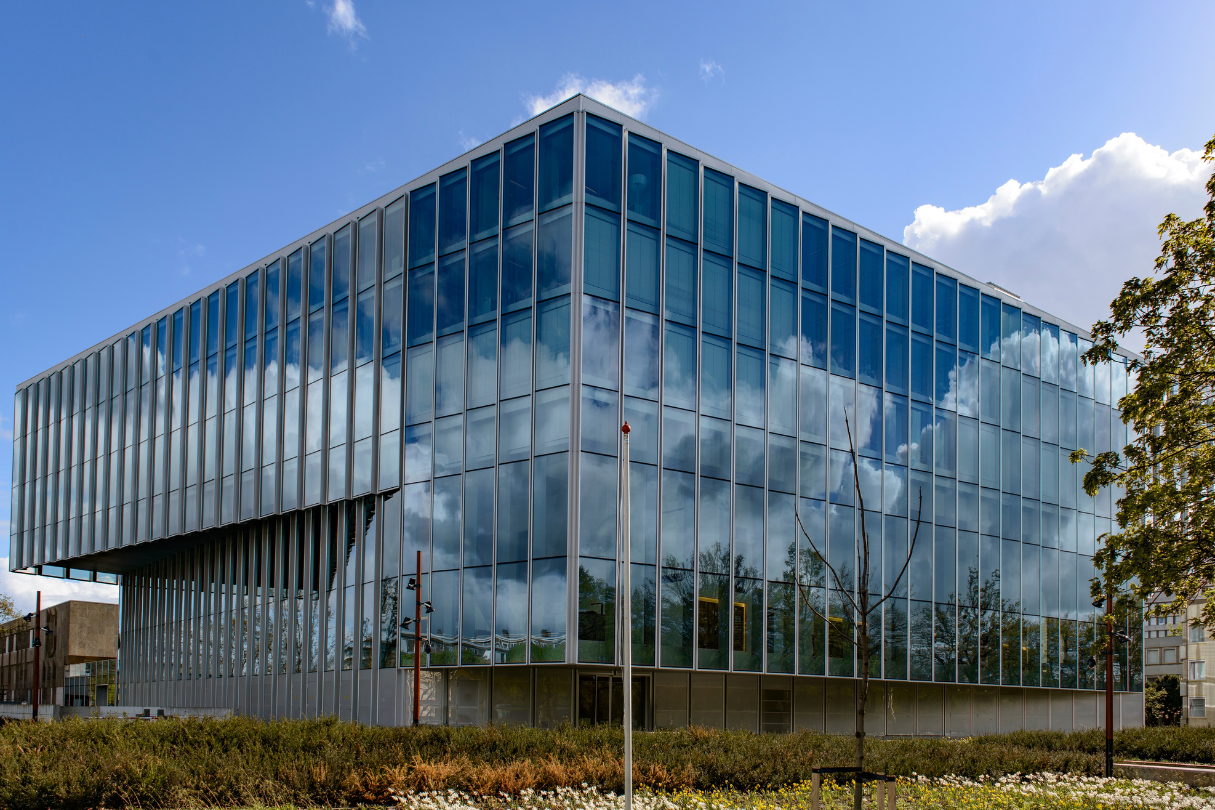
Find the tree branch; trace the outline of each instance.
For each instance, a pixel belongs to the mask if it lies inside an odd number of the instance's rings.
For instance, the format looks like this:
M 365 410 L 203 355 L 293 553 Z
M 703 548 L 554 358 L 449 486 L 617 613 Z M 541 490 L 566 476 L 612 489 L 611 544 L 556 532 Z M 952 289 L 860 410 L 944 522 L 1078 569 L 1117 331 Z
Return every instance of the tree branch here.
M 817 548 L 809 534 L 805 528 L 800 518 L 800 508 L 796 508 L 795 514 L 799 527 L 809 543 L 815 555 L 831 573 L 840 589 L 856 611 L 856 604 L 851 595 L 844 586 L 841 578 L 832 565 L 828 562 Z
M 799 596 L 803 602 L 819 619 L 823 620 L 825 624 L 830 620 L 814 606 L 804 592 L 807 589 L 814 587 L 815 586 L 807 586 L 799 584 L 797 585 Z
M 918 500 L 916 524 L 911 543 L 903 566 L 894 582 L 890 587 L 886 595 L 881 598 L 871 609 L 875 609 L 893 596 L 895 589 L 902 578 L 908 567 L 913 555 L 916 542 L 918 538 L 918 533 L 922 523 L 922 488 L 917 490 L 919 496 Z

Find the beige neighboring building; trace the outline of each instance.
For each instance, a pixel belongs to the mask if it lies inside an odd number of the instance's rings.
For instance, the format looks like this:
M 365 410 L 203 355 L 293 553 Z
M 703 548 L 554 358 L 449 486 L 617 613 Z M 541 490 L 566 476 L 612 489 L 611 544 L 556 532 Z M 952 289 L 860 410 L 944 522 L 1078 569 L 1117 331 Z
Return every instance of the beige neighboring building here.
M 1208 662 L 1215 668 L 1215 642 L 1203 627 L 1190 627 L 1189 622 L 1198 616 L 1206 600 L 1194 600 L 1187 608 L 1186 615 L 1172 614 L 1167 616 L 1146 618 L 1144 624 L 1144 649 L 1145 681 L 1149 682 L 1163 675 L 1175 675 L 1179 677 L 1182 702 L 1182 725 L 1210 726 L 1215 718 L 1215 704 L 1208 708 L 1208 700 L 1215 702 L 1215 672 L 1207 669 Z
M 40 704 L 94 706 L 116 704 L 119 606 L 115 604 L 72 600 L 42 609 L 38 623 L 51 631 L 42 633 L 38 667 L 41 674 Z M 34 623 L 21 618 L 0 625 L 0 702 L 27 703 L 32 700 L 34 679 Z
M 1183 723 L 1196 726 L 1210 726 L 1215 715 L 1215 704 L 1208 709 L 1208 699 L 1215 703 L 1215 644 L 1203 626 L 1190 627 L 1188 622 L 1198 616 L 1206 600 L 1195 600 L 1188 605 L 1185 622 L 1179 626 L 1179 634 L 1172 639 L 1178 644 L 1184 671 L 1181 688 L 1183 715 Z M 1208 668 L 1208 661 L 1212 668 Z
M 1147 617 L 1144 621 L 1144 649 L 1145 681 L 1150 682 L 1164 675 L 1176 675 L 1184 686 L 1186 679 L 1184 660 L 1186 651 L 1181 634 L 1182 626 L 1180 617 L 1174 614 L 1163 617 Z

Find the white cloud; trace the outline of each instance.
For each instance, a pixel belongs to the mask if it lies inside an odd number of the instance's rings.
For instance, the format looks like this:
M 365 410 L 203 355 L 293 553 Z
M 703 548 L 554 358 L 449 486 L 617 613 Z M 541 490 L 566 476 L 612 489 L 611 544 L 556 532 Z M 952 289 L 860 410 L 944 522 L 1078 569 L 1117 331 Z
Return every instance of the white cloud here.
M 46 607 L 70 600 L 118 603 L 119 590 L 116 586 L 110 585 L 28 575 L 9 572 L 8 554 L 0 558 L 0 591 L 12 597 L 16 610 L 23 614 L 35 610 L 37 591 L 42 591 L 42 607 Z M 6 537 L 8 533 L 8 521 L 0 521 L 0 529 Z
M 358 16 L 354 7 L 353 0 L 334 0 L 333 4 L 325 7 L 328 20 L 327 30 L 331 33 L 337 33 L 347 38 L 352 48 L 357 47 L 357 37 L 368 38 L 365 26 Z
M 178 237 L 178 255 L 180 262 L 180 266 L 178 271 L 181 276 L 189 276 L 192 271 L 191 260 L 198 259 L 205 255 L 205 247 L 200 244 L 190 244 Z
M 1127 278 L 1151 275 L 1160 248 L 1156 228 L 1167 213 L 1176 213 L 1184 219 L 1199 217 L 1206 198 L 1204 185 L 1211 172 L 1199 153 L 1186 148 L 1170 153 L 1132 133 L 1124 133 L 1094 151 L 1088 159 L 1075 153 L 1058 166 L 1049 169 L 1042 180 L 1021 183 L 1009 179 L 983 204 L 950 211 L 929 204 L 916 208 L 914 222 L 905 228 L 903 243 L 980 280 L 994 282 L 1018 294 L 1027 302 L 1086 328 L 1109 314 L 1109 306 Z M 1141 347 L 1133 335 L 1126 340 L 1131 349 Z
M 562 77 L 553 93 L 546 96 L 525 95 L 524 103 L 530 115 L 534 116 L 576 95 L 581 93 L 634 118 L 643 118 L 659 96 L 657 90 L 647 86 L 645 77 L 638 72 L 631 80 L 614 83 L 598 79 L 587 81 L 572 72 Z
M 464 131 L 461 129 L 458 133 L 458 138 L 461 148 L 466 152 L 471 150 L 480 145 L 482 141 L 474 137 L 465 135 Z
M 712 60 L 702 59 L 699 63 L 699 73 L 702 80 L 708 82 L 715 78 L 719 78 L 724 83 L 724 67 Z

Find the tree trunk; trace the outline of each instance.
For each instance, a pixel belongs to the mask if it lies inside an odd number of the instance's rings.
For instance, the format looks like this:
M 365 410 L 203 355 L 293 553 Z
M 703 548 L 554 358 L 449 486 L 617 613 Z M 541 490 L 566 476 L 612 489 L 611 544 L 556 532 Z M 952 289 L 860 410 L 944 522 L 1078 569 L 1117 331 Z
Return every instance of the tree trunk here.
M 862 810 L 863 788 L 861 774 L 864 770 L 864 754 L 865 720 L 870 662 L 870 650 L 867 615 L 868 603 L 867 594 L 861 592 L 861 617 L 859 631 L 861 676 L 856 705 L 856 767 L 858 771 L 854 785 L 853 810 Z

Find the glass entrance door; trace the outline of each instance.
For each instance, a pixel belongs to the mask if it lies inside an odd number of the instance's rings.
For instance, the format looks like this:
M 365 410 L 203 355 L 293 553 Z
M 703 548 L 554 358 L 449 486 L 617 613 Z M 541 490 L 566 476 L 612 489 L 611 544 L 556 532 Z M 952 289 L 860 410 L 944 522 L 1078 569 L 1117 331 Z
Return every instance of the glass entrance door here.
M 623 725 L 623 678 L 617 675 L 580 674 L 578 685 L 578 721 L 594 725 L 607 724 L 618 726 Z M 650 678 L 646 676 L 633 676 L 632 696 L 634 729 L 648 729 L 649 692 Z

